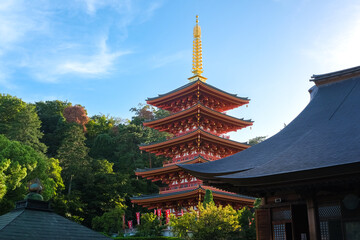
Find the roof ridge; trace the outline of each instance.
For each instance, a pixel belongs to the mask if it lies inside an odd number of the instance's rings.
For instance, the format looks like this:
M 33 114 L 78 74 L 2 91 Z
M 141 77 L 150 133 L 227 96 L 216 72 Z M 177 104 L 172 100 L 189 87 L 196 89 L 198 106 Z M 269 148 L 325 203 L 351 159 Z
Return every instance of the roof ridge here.
M 359 71 L 360 71 L 360 66 L 355 66 L 357 67 L 354 67 L 337 71 L 327 73 L 323 74 L 314 74 L 312 75 L 310 80 L 308 81 L 314 81 L 314 82 L 328 78 L 339 76 L 346 74 L 353 73 Z
M 11 211 L 6 214 L 14 213 L 15 211 L 19 211 L 20 213 L 14 217 L 11 221 L 6 224 L 1 228 L 0 227 L 0 231 L 2 231 L 4 229 L 10 224 L 14 221 L 16 220 L 16 218 L 23 214 L 25 212 L 25 208 L 23 209 L 18 209 L 20 210 L 16 209 Z

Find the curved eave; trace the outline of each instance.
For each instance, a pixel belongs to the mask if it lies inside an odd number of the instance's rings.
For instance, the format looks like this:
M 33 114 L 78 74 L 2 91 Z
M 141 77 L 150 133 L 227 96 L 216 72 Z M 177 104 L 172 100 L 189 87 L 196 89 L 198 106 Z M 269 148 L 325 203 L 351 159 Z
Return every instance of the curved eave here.
M 179 171 L 179 167 L 175 164 L 174 165 L 170 165 L 163 167 L 147 169 L 138 169 L 135 173 L 135 175 L 143 177 L 148 177 L 156 175 L 159 175 L 172 172 L 176 172 Z M 182 162 L 182 164 L 187 164 L 202 163 L 210 161 L 205 159 L 204 158 L 200 156 L 194 159 Z
M 218 97 L 221 97 L 235 104 L 240 106 L 249 103 L 250 99 L 242 97 L 239 97 L 235 94 L 231 94 L 198 80 L 197 81 L 191 82 L 181 87 L 169 92 L 165 94 L 159 94 L 159 97 L 149 98 L 146 100 L 148 104 L 156 106 L 162 103 L 170 101 L 180 96 L 183 96 L 193 91 L 196 91 L 198 86 L 200 87 L 200 91 L 203 90 L 208 93 L 214 95 Z
M 190 140 L 192 140 L 196 139 L 199 135 L 202 140 L 206 140 L 218 143 L 221 143 L 229 147 L 231 147 L 241 149 L 246 149 L 250 147 L 250 145 L 223 138 L 214 135 L 204 131 L 200 129 L 196 129 L 190 133 L 161 142 L 147 145 L 143 145 L 139 146 L 140 150 L 150 151 L 155 150 L 161 148 L 168 147 L 179 144 L 187 142 Z
M 360 77 L 341 80 L 335 83 L 320 86 L 310 102 L 302 112 L 288 125 L 282 130 L 270 138 L 246 150 L 216 161 L 200 164 L 178 165 L 183 169 L 199 179 L 210 181 L 223 181 L 233 185 L 245 187 L 250 186 L 275 184 L 312 179 L 331 178 L 331 176 L 342 176 L 353 174 L 356 168 L 359 172 L 360 158 L 360 124 L 360 110 Z
M 130 202 L 142 205 L 144 204 L 149 205 L 153 205 L 153 203 L 159 203 L 167 201 L 177 201 L 181 199 L 187 199 L 199 197 L 198 196 L 200 192 L 203 196 L 205 194 L 206 188 L 200 186 L 193 189 L 182 191 L 167 193 L 162 194 L 144 195 L 137 197 L 132 197 Z M 249 204 L 253 204 L 254 198 L 242 195 L 231 193 L 218 191 L 214 190 L 216 191 L 212 191 L 214 199 L 229 200 L 227 201 L 240 202 Z
M 160 125 L 168 123 L 178 119 L 181 119 L 192 116 L 192 115 L 197 114 L 198 109 L 202 110 L 205 116 L 209 116 L 218 120 L 231 124 L 236 125 L 240 128 L 248 127 L 249 126 L 253 125 L 253 121 L 236 118 L 209 108 L 199 103 L 192 107 L 187 109 L 168 116 L 163 118 L 151 121 L 144 122 L 143 125 L 151 128 L 155 128 Z
M 235 186 L 240 186 L 255 187 L 259 186 L 263 187 L 277 185 L 301 182 L 313 182 L 317 180 L 330 179 L 355 175 L 359 177 L 360 171 L 360 162 L 356 163 L 340 165 L 300 171 L 287 172 L 271 175 L 255 175 L 241 176 L 241 174 L 233 174 L 217 176 L 213 176 L 212 180 L 217 181 L 228 183 Z

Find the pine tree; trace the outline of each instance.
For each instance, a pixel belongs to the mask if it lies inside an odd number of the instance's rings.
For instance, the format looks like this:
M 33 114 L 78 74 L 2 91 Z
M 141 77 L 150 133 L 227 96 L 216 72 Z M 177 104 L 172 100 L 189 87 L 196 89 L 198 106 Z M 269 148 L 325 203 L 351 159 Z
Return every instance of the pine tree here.
M 206 210 L 207 205 L 211 203 L 212 204 L 214 204 L 213 198 L 212 191 L 207 189 L 205 193 L 203 204 L 203 206 Z

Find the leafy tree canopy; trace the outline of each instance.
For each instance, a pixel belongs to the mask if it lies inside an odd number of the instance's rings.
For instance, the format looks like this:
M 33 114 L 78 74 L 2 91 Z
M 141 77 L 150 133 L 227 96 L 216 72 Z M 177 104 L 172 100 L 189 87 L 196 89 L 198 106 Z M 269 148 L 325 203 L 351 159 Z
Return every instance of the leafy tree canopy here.
M 151 213 L 146 213 L 141 215 L 141 224 L 137 226 L 137 232 L 136 236 L 144 237 L 161 236 L 162 230 L 166 228 L 166 226 L 165 225 L 161 225 L 161 223 L 159 219 L 155 214 Z
M 248 141 L 248 144 L 252 146 L 253 146 L 265 140 L 266 140 L 267 136 L 259 136 L 254 138 L 253 138 Z
M 198 205 L 199 212 L 192 211 L 188 213 L 185 213 L 183 217 L 177 218 L 173 216 L 170 223 L 173 228 L 174 233 L 179 237 L 186 239 L 208 240 L 209 239 L 220 240 L 224 240 L 231 239 L 237 232 L 240 228 L 238 217 L 236 211 L 230 206 L 222 207 L 224 206 L 217 206 L 213 203 L 209 203 L 205 209 L 202 205 Z
M 42 154 L 36 151 L 29 146 L 20 143 L 16 141 L 11 141 L 3 135 L 0 135 L 0 183 L 1 187 L 0 196 L 0 205 L 1 213 L 7 212 L 8 210 L 12 209 L 15 202 L 23 199 L 27 191 L 27 186 L 30 180 L 37 178 L 39 178 L 44 186 L 44 190 L 42 194 L 45 200 L 47 200 L 56 195 L 59 190 L 63 187 L 62 179 L 60 175 L 61 171 L 58 160 L 53 158 L 49 159 Z
M 121 216 L 125 213 L 124 208 L 125 210 L 125 206 L 121 205 L 123 206 L 118 206 L 104 213 L 103 215 L 94 217 L 92 221 L 92 226 L 94 230 L 100 231 L 106 233 L 110 235 L 114 233 L 120 234 L 122 230 L 122 224 L 123 226 L 122 218 Z
M 60 144 L 63 138 L 63 134 L 65 119 L 63 115 L 63 112 L 66 107 L 71 106 L 71 103 L 65 101 L 53 100 L 55 101 L 36 102 L 35 104 L 37 113 L 41 121 L 41 131 L 44 135 L 40 142 L 44 143 L 48 147 L 47 154 L 50 157 L 55 157 Z
M 10 95 L 0 94 L 0 134 L 3 134 L 11 140 L 19 141 L 27 145 L 40 152 L 46 152 L 46 145 L 39 141 L 44 134 L 40 131 L 41 123 L 35 109 L 34 105 L 27 104 L 20 99 Z

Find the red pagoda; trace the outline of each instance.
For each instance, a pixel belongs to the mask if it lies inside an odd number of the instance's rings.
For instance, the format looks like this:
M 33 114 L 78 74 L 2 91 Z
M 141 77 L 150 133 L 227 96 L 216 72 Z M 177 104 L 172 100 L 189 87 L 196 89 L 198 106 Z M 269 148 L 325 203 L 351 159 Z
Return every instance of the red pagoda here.
M 147 99 L 147 103 L 170 112 L 169 116 L 144 123 L 144 126 L 173 134 L 171 138 L 165 141 L 140 146 L 140 150 L 167 157 L 172 160 L 164 162 L 163 167 L 150 169 L 140 169 L 136 171 L 136 175 L 154 181 L 160 181 L 168 186 L 160 188 L 159 194 L 133 197 L 132 202 L 151 209 L 170 209 L 171 213 L 178 215 L 192 207 L 196 208 L 197 204 L 203 200 L 206 189 L 212 190 L 214 200 L 216 204 L 226 205 L 230 204 L 236 209 L 246 206 L 252 206 L 254 199 L 249 197 L 229 192 L 216 188 L 202 185 L 202 181 L 181 170 L 176 164 L 185 164 L 202 163 L 216 160 L 227 157 L 250 147 L 246 144 L 230 140 L 226 133 L 239 130 L 252 125 L 253 121 L 241 119 L 226 115 L 225 111 L 230 110 L 249 103 L 249 99 L 225 92 L 206 83 L 206 78 L 201 75 L 203 71 L 202 62 L 201 31 L 197 17 L 194 29 L 193 54 L 193 64 L 192 73 L 195 75 L 189 78 L 189 83 L 168 93 Z

